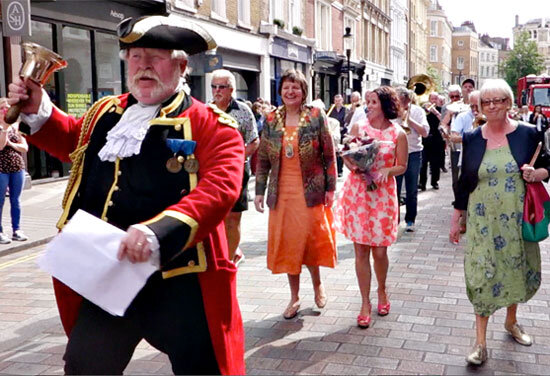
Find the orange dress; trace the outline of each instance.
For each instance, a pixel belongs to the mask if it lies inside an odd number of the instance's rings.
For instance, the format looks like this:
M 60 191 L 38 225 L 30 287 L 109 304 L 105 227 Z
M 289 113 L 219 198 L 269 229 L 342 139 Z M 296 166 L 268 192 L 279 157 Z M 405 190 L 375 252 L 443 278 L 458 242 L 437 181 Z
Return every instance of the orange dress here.
M 291 158 L 286 157 L 285 153 L 288 143 L 285 137 L 283 138 L 277 202 L 275 208 L 271 209 L 269 213 L 267 267 L 274 273 L 301 274 L 302 265 L 332 267 L 336 265 L 337 258 L 333 218 L 331 209 L 322 204 L 312 207 L 307 207 L 304 194 L 301 169 L 298 153 L 298 141 L 296 136 L 291 142 L 295 155 Z

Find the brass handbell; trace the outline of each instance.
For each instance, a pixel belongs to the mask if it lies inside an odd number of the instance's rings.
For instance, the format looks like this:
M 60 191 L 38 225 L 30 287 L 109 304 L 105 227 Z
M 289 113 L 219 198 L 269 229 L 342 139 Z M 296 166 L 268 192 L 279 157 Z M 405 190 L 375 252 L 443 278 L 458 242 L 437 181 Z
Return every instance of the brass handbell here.
M 59 55 L 44 47 L 34 43 L 23 43 L 22 45 L 25 55 L 25 60 L 20 70 L 19 74 L 22 79 L 28 78 L 41 86 L 43 86 L 49 79 L 52 74 L 56 71 L 64 68 L 67 66 L 67 62 Z M 8 110 L 5 120 L 8 124 L 14 123 L 18 117 L 23 103 L 19 102 Z

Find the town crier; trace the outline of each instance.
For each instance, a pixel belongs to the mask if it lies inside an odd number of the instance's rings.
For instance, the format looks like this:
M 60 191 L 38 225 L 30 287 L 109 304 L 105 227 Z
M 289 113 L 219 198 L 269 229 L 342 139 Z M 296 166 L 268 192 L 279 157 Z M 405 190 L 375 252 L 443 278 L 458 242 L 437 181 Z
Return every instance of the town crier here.
M 212 105 L 205 105 L 189 95 L 184 79 L 189 55 L 217 47 L 210 35 L 199 26 L 173 17 L 150 16 L 137 19 L 126 19 L 117 26 L 122 57 L 127 65 L 127 94 L 100 98 L 81 119 L 75 119 L 53 105 L 45 91 L 31 81 L 15 80 L 9 87 L 9 104 L 23 101 L 22 122 L 27 125 L 28 140 L 61 160 L 72 162 L 71 175 L 63 202 L 64 211 L 58 225 L 60 230 L 79 208 L 125 231 L 117 256 L 135 263 L 154 262 L 159 266 L 122 317 L 113 316 L 56 280 L 54 286 L 62 323 L 69 338 L 64 358 L 66 374 L 122 374 L 142 338 L 169 356 L 174 374 L 244 374 L 244 333 L 241 315 L 236 296 L 236 267 L 229 259 L 223 221 L 240 194 L 244 162 L 244 145 L 234 120 Z

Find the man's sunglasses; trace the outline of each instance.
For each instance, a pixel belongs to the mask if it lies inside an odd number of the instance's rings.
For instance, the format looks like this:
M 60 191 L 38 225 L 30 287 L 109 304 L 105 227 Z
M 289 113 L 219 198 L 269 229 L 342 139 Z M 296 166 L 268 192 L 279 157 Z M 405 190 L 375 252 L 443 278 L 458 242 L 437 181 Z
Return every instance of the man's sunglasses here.
M 229 85 L 220 84 L 220 85 L 211 84 L 211 88 L 214 90 L 218 89 L 222 89 L 221 90 L 229 88 Z

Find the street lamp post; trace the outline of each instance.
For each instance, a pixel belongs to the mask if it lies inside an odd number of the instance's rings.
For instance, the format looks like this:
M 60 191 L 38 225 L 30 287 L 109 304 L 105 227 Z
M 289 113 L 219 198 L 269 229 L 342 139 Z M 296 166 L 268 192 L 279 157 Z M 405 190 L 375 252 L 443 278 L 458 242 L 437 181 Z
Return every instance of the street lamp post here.
M 350 100 L 353 86 L 352 83 L 353 77 L 350 64 L 351 52 L 351 48 L 347 48 L 346 51 L 347 62 L 348 82 L 348 88 L 346 89 L 347 101 L 350 104 Z M 345 27 L 345 33 L 343 36 L 344 40 L 349 40 L 352 36 L 351 31 L 351 27 Z

